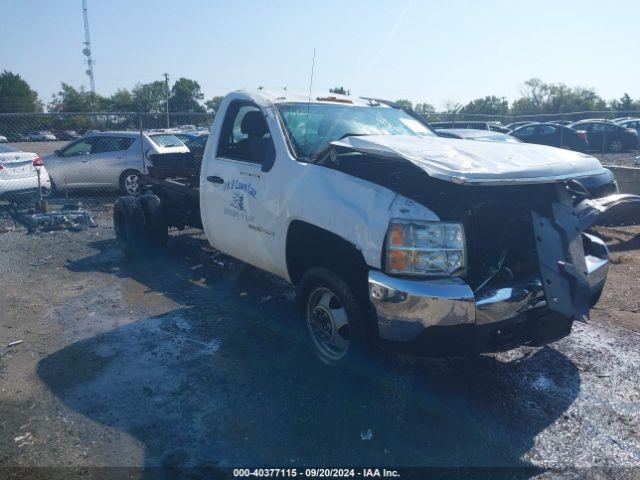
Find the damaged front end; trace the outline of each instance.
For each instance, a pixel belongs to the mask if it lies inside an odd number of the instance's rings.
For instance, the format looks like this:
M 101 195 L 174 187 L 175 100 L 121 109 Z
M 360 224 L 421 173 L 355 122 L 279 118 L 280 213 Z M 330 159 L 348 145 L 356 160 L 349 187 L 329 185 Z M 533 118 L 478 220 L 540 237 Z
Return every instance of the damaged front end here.
M 604 242 L 586 230 L 615 211 L 628 213 L 639 206 L 638 197 L 614 195 L 599 199 L 584 199 L 573 184 L 575 176 L 535 182 L 497 181 L 493 183 L 444 181 L 433 177 L 413 162 L 402 158 L 336 145 L 318 159 L 318 163 L 384 186 L 434 212 L 442 222 L 457 222 L 463 224 L 466 240 L 466 267 L 463 274 L 428 278 L 394 275 L 383 261 L 383 269 L 369 271 L 370 300 L 376 312 L 378 336 L 386 346 L 412 354 L 438 356 L 505 350 L 522 345 L 543 345 L 569 334 L 573 320 L 587 321 L 590 307 L 598 301 L 606 279 L 608 268 L 608 252 Z

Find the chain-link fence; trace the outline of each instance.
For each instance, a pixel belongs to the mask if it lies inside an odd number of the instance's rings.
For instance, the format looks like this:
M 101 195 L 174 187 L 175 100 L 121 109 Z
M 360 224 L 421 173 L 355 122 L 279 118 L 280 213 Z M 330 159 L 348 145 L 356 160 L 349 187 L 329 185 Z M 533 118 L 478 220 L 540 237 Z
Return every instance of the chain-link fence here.
M 137 186 L 137 174 L 146 170 L 149 154 L 176 150 L 187 151 L 189 143 L 199 139 L 200 143 L 206 142 L 206 135 L 212 123 L 214 114 L 171 112 L 169 116 L 165 113 L 94 112 L 90 113 L 22 113 L 0 114 L 0 199 L 23 204 L 40 199 L 41 194 L 50 198 L 62 198 L 70 202 L 99 198 L 108 203 L 123 193 L 135 193 Z
M 203 151 L 206 140 L 206 134 L 212 123 L 214 114 L 165 112 L 151 113 L 94 112 L 90 113 L 32 113 L 0 114 L 0 199 L 16 199 L 38 197 L 40 191 L 52 197 L 70 199 L 103 198 L 106 202 L 114 199 L 123 192 L 135 193 L 137 173 L 145 171 L 150 149 L 155 153 L 178 148 L 187 149 L 198 139 Z M 596 111 L 516 116 L 487 115 L 458 112 L 421 114 L 428 123 L 444 122 L 444 128 L 475 128 L 500 130 L 506 126 L 517 126 L 525 122 L 557 122 L 556 125 L 592 118 L 607 119 L 622 117 L 640 117 L 640 112 Z M 632 145 L 612 145 L 613 138 L 605 131 L 589 133 L 589 149 L 565 142 L 564 136 L 571 130 L 560 129 L 559 146 L 589 151 L 598 155 L 603 162 L 632 165 L 638 153 Z M 612 146 L 622 147 L 611 154 Z M 545 143 L 534 139 L 531 143 Z

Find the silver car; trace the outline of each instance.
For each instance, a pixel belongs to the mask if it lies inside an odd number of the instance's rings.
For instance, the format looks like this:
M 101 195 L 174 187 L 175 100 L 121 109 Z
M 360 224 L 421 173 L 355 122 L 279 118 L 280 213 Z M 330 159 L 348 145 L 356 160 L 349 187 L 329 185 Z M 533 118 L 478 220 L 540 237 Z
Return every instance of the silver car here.
M 116 188 L 127 194 L 134 195 L 139 192 L 138 174 L 146 171 L 149 161 L 149 155 L 157 153 L 184 153 L 190 150 L 173 134 L 159 133 L 142 133 L 142 145 L 140 132 L 130 131 L 121 132 L 100 132 L 87 135 L 68 144 L 53 154 L 44 157 L 44 162 L 55 188 L 62 190 L 81 188 Z

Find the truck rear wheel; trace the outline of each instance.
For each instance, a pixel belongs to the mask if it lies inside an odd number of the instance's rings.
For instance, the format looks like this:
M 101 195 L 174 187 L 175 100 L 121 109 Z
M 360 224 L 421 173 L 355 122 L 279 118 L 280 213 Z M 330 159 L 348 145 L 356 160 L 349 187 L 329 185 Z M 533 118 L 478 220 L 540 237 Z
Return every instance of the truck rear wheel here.
M 127 258 L 132 259 L 136 259 L 143 255 L 148 244 L 145 229 L 146 228 L 144 211 L 140 202 L 133 196 L 124 196 L 117 199 L 114 208 L 114 228 L 117 241 L 122 251 Z
M 347 363 L 356 357 L 366 353 L 370 345 L 360 306 L 356 299 L 350 286 L 341 278 L 330 270 L 320 267 L 310 268 L 302 277 L 297 291 L 298 307 L 311 341 L 314 352 L 321 362 L 333 366 Z
M 150 246 L 159 249 L 166 247 L 168 236 L 168 227 L 161 202 L 160 198 L 156 195 L 152 194 L 145 194 L 137 197 L 142 207 L 144 214 L 147 238 Z

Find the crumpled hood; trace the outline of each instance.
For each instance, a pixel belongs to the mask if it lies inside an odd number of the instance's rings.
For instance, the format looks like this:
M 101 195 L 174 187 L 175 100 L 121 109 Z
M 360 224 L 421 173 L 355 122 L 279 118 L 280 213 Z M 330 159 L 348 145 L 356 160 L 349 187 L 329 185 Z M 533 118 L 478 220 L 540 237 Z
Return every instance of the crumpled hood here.
M 582 153 L 546 146 L 523 143 L 511 143 L 400 135 L 369 135 L 348 137 L 331 143 L 332 145 L 379 156 L 406 159 L 423 170 L 432 177 L 457 183 L 483 184 L 546 183 L 592 175 L 601 174 L 604 170 L 598 159 Z

